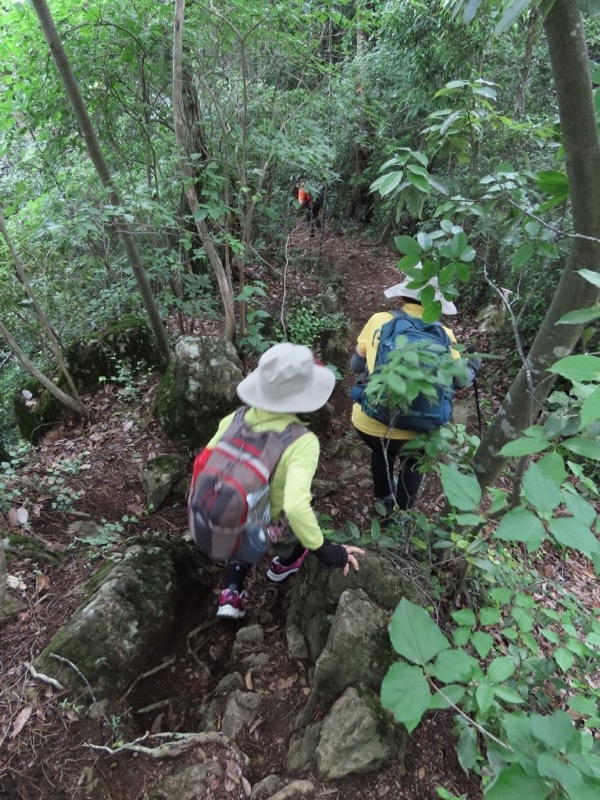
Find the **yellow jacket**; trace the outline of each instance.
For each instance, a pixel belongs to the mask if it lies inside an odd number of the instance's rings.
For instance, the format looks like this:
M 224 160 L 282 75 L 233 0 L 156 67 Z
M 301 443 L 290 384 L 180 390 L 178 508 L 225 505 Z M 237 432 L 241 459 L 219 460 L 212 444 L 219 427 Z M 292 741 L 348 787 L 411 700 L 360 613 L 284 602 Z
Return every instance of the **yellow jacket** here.
M 323 544 L 324 538 L 311 504 L 312 500 L 311 486 L 313 478 L 318 466 L 320 451 L 319 441 L 314 433 L 308 431 L 286 448 L 272 477 L 270 499 L 272 520 L 277 520 L 283 513 L 287 518 L 291 529 L 302 545 L 310 550 L 315 550 Z M 268 412 L 251 406 L 243 419 L 257 432 L 272 431 L 281 432 L 291 423 L 305 424 L 294 414 Z M 221 420 L 217 432 L 206 446 L 211 449 L 220 440 L 233 419 L 235 412 Z
M 392 312 L 383 311 L 375 314 L 369 319 L 357 338 L 356 352 L 362 357 L 366 357 L 368 372 L 372 373 L 374 369 L 376 353 L 382 327 L 387 322 L 393 318 Z M 384 424 L 367 416 L 362 410 L 359 404 L 354 403 L 352 410 L 352 423 L 358 430 L 366 434 L 382 438 L 406 440 L 416 438 L 417 433 L 388 427 Z M 422 318 L 423 308 L 419 303 L 407 303 L 403 305 L 402 309 L 405 313 L 417 318 Z M 452 330 L 444 326 L 444 329 L 452 342 L 456 342 L 456 338 Z M 453 358 L 460 358 L 460 353 L 453 349 L 451 351 Z

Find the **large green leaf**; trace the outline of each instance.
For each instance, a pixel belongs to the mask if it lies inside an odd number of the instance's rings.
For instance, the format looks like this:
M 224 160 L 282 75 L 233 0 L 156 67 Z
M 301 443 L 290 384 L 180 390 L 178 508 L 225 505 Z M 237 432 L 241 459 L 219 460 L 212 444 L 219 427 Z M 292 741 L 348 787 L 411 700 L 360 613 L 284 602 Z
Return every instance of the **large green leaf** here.
M 575 733 L 575 729 L 570 718 L 565 712 L 558 710 L 552 714 L 544 716 L 539 714 L 534 713 L 530 715 L 531 729 L 533 736 L 553 750 L 559 750 L 564 748 L 571 740 Z
M 594 555 L 600 555 L 600 544 L 596 537 L 584 523 L 574 517 L 563 517 L 552 519 L 549 524 L 549 528 L 550 532 L 559 543 L 583 553 L 590 558 Z
M 537 436 L 535 437 L 523 437 L 507 443 L 500 451 L 500 455 L 507 457 L 519 457 L 537 453 L 549 448 L 551 444 L 547 439 Z
M 442 464 L 440 468 L 442 485 L 449 502 L 453 507 L 463 511 L 475 511 L 481 502 L 481 488 L 476 480 L 471 476 L 464 475 L 457 470 Z
M 600 289 L 600 272 L 596 272 L 588 269 L 582 269 L 577 271 L 581 276 L 596 287 Z
M 395 244 L 399 252 L 409 255 L 416 254 L 420 254 L 420 248 L 418 242 L 410 236 L 400 235 L 394 239 Z
M 506 541 L 517 541 L 525 543 L 530 551 L 538 549 L 545 535 L 543 524 L 535 514 L 521 507 L 517 507 L 508 512 L 502 519 L 493 535 L 497 538 Z
M 566 313 L 558 320 L 557 324 L 583 324 L 596 319 L 600 316 L 600 306 L 596 305 L 586 309 L 580 309 Z
M 545 512 L 550 512 L 560 504 L 562 499 L 560 490 L 552 478 L 546 475 L 542 469 L 533 461 L 529 466 L 523 479 L 522 488 L 523 495 L 538 511 Z
M 436 659 L 431 670 L 432 674 L 439 680 L 447 684 L 454 683 L 468 683 L 479 668 L 479 662 L 474 658 L 466 653 L 462 650 L 451 650 L 450 649 L 441 652 Z
M 564 465 L 564 460 L 560 454 L 556 452 L 550 452 L 541 457 L 537 463 L 539 468 L 545 475 L 549 477 L 560 487 L 564 484 L 567 476 L 567 472 Z
M 564 441 L 563 446 L 569 451 L 585 458 L 589 458 L 596 461 L 600 460 L 600 443 L 583 437 L 574 437 Z
M 448 641 L 426 611 L 420 607 L 403 598 L 393 613 L 390 625 L 390 639 L 395 650 L 402 656 L 413 663 L 424 665 L 433 659 L 441 652 L 450 646 Z
M 396 663 L 391 666 L 382 682 L 380 695 L 382 706 L 391 711 L 397 721 L 404 724 L 410 733 L 419 723 L 423 715 L 429 709 L 431 694 L 427 681 L 421 669 L 417 667 L 402 663 Z
M 487 675 L 490 682 L 495 683 L 502 683 L 513 674 L 516 668 L 513 659 L 507 656 L 501 656 L 492 660 L 488 666 Z
M 595 421 L 600 420 L 600 387 L 597 387 L 593 392 L 584 399 L 581 409 L 581 420 L 583 425 L 587 425 Z
M 513 764 L 500 772 L 494 782 L 488 786 L 484 793 L 485 800 L 516 800 L 520 798 L 524 800 L 546 800 L 549 790 L 547 784 L 540 778 L 528 775 L 519 765 Z
M 371 185 L 369 191 L 372 192 L 378 191 L 382 197 L 390 193 L 402 182 L 404 175 L 403 171 L 393 171 L 376 179 Z
M 572 381 L 591 381 L 600 379 L 600 357 L 589 355 L 572 355 L 561 359 L 551 366 L 548 371 L 558 374 Z

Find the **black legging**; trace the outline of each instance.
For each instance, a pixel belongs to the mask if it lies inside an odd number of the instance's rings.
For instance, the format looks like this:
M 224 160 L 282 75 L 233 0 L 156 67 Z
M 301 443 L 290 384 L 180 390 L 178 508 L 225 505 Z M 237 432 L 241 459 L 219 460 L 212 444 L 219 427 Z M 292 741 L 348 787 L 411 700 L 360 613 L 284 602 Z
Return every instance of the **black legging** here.
M 416 500 L 423 476 L 417 469 L 419 463 L 413 452 L 401 453 L 403 447 L 408 440 L 390 439 L 384 439 L 364 433 L 356 429 L 359 436 L 371 450 L 371 465 L 375 498 L 381 500 L 394 496 L 394 485 L 390 486 L 390 481 L 397 473 L 398 479 L 395 494 L 397 506 L 403 510 L 412 508 Z M 395 469 L 397 459 L 399 463 L 396 473 Z

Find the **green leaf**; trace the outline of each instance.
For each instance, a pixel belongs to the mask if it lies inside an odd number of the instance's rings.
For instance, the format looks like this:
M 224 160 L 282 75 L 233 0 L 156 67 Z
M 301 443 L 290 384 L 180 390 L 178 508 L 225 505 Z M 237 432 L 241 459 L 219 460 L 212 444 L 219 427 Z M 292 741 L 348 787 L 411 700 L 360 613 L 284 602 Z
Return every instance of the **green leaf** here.
M 545 533 L 544 526 L 537 516 L 531 512 L 521 507 L 516 507 L 510 511 L 503 517 L 494 534 L 495 537 L 504 541 L 519 541 L 525 543 L 529 551 L 538 549 L 544 537 Z
M 431 669 L 432 674 L 438 679 L 448 684 L 457 683 L 468 683 L 473 676 L 476 670 L 480 668 L 477 660 L 462 650 L 453 650 L 449 649 L 441 652 L 436 659 Z
M 532 257 L 534 250 L 532 243 L 526 243 L 521 245 L 513 257 L 512 262 L 512 266 L 513 270 L 517 271 Z
M 592 440 L 581 437 L 574 437 L 564 441 L 562 444 L 567 450 L 585 458 L 589 458 L 596 461 L 600 460 L 600 443 Z
M 459 627 L 453 630 L 452 635 L 454 643 L 457 647 L 464 647 L 470 639 L 471 633 L 471 628 L 466 626 L 462 627 Z
M 404 174 L 403 171 L 393 171 L 376 179 L 371 185 L 369 191 L 372 193 L 378 191 L 382 197 L 383 197 L 389 194 L 402 182 Z
M 596 511 L 593 505 L 578 494 L 565 490 L 563 493 L 563 501 L 566 507 L 577 520 L 587 527 L 591 527 L 596 519 Z
M 592 321 L 600 317 L 600 305 L 596 305 L 586 309 L 580 309 L 573 311 L 567 313 L 560 318 L 556 324 L 584 324 L 590 321 Z
M 440 470 L 442 485 L 449 502 L 453 507 L 463 511 L 472 511 L 476 509 L 481 501 L 481 488 L 475 478 L 465 475 L 454 469 L 445 465 L 441 465 Z
M 547 476 L 537 463 L 532 462 L 529 466 L 523 479 L 522 489 L 525 497 L 537 510 L 545 513 L 549 513 L 561 503 L 561 493 L 553 478 Z
M 528 775 L 517 763 L 503 769 L 494 781 L 486 789 L 484 794 L 485 800 L 515 800 L 519 798 L 526 800 L 545 800 L 548 794 L 548 785 L 539 778 Z
M 466 687 L 459 685 L 449 685 L 442 687 L 441 691 L 433 692 L 430 703 L 430 709 L 446 709 L 452 707 L 452 704 L 458 705 L 464 696 L 466 691 Z
M 590 716 L 595 716 L 598 710 L 597 705 L 595 700 L 578 695 L 569 698 L 567 702 L 568 707 L 574 711 L 583 715 Z
M 584 399 L 581 409 L 581 421 L 584 426 L 600 419 L 600 387 L 597 387 L 593 392 Z
M 429 615 L 424 609 L 403 598 L 393 613 L 390 625 L 390 637 L 394 648 L 401 656 L 414 663 L 424 665 L 433 659 L 441 652 L 449 647 L 449 642 Z
M 585 268 L 577 271 L 585 280 L 586 280 L 595 286 L 595 287 L 600 288 L 600 273 Z
M 547 439 L 539 437 L 521 437 L 504 445 L 499 454 L 506 457 L 520 457 L 526 455 L 534 454 L 542 451 L 550 447 L 550 443 Z
M 471 637 L 471 641 L 480 658 L 485 659 L 493 646 L 494 642 L 493 638 L 489 633 L 481 631 L 475 631 Z
M 382 681 L 380 697 L 382 706 L 392 712 L 396 720 L 405 725 L 409 733 L 418 725 L 423 715 L 429 708 L 431 696 L 427 681 L 421 669 L 404 663 L 397 663 L 392 665 Z
M 485 714 L 487 710 L 491 707 L 494 702 L 495 697 L 494 692 L 494 687 L 488 684 L 482 683 L 477 686 L 475 695 L 476 701 L 479 707 L 481 714 Z
M 479 615 L 480 624 L 483 626 L 490 626 L 498 624 L 500 622 L 501 616 L 499 610 L 496 608 L 484 606 L 480 608 L 478 613 Z
M 567 473 L 564 464 L 564 460 L 560 454 L 556 452 L 552 452 L 546 454 L 539 459 L 538 466 L 543 474 L 551 478 L 559 487 L 563 485 L 567 477 Z
M 410 236 L 403 235 L 395 237 L 394 241 L 399 252 L 409 255 L 420 254 L 420 248 L 418 242 Z
M 533 618 L 529 612 L 522 608 L 513 608 L 512 615 L 521 632 L 526 633 L 531 631 L 534 623 Z
M 575 784 L 582 785 L 581 773 L 574 767 L 566 763 L 552 753 L 540 753 L 537 758 L 537 769 L 540 775 L 550 780 L 558 782 L 564 787 Z M 579 798 L 578 792 L 575 797 Z
M 559 543 L 566 547 L 570 547 L 578 551 L 583 553 L 590 558 L 600 553 L 600 545 L 596 537 L 584 523 L 574 517 L 563 517 L 554 519 L 549 522 L 549 528 L 550 532 Z
M 510 687 L 499 684 L 494 687 L 495 696 L 506 702 L 517 704 L 523 704 L 525 701 L 518 692 Z
M 457 747 L 457 753 L 459 761 L 464 770 L 468 771 L 474 767 L 477 762 L 479 754 L 477 746 L 477 731 L 471 726 L 466 726 L 461 731 Z
M 548 371 L 559 375 L 573 381 L 592 381 L 600 379 L 600 358 L 592 355 L 572 355 L 561 359 L 547 369 Z
M 569 191 L 567 175 L 563 172 L 551 171 L 540 171 L 535 175 L 539 188 L 546 193 L 552 195 L 563 195 Z
M 451 615 L 455 622 L 460 625 L 474 627 L 476 623 L 476 618 L 475 614 L 472 610 L 468 609 L 462 609 L 451 614 Z
M 546 745 L 552 750 L 559 750 L 565 748 L 571 740 L 575 733 L 575 729 L 570 718 L 564 711 L 559 710 L 550 715 L 546 716 L 534 713 L 530 714 L 531 727 L 531 731 L 534 737 Z
M 494 683 L 502 683 L 514 673 L 515 669 L 515 665 L 513 659 L 507 656 L 502 656 L 492 660 L 488 667 L 487 676 L 490 681 Z
M 575 658 L 572 652 L 566 648 L 562 647 L 556 649 L 553 654 L 554 659 L 563 672 L 567 674 L 570 670 L 575 662 Z

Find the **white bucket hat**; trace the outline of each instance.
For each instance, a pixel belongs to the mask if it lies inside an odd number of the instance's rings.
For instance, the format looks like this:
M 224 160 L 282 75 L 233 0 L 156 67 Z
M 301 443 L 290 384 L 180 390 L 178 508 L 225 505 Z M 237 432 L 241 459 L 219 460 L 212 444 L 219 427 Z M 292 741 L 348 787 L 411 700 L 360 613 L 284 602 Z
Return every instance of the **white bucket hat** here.
M 263 353 L 256 369 L 247 376 L 237 387 L 237 394 L 245 404 L 255 406 L 265 411 L 287 413 L 304 413 L 317 410 L 326 403 L 335 386 L 335 377 L 332 371 L 315 363 L 312 351 L 307 346 L 288 343 L 281 343 L 273 346 Z
M 418 289 L 408 288 L 408 285 L 413 282 L 413 278 L 406 278 L 405 280 L 388 288 L 384 291 L 384 295 L 388 298 L 398 297 L 401 296 L 418 300 L 421 292 L 425 287 Z M 442 314 L 449 315 L 456 315 L 458 312 L 456 306 L 452 302 L 445 299 L 442 293 L 439 289 L 438 281 L 435 277 L 430 279 L 427 285 L 431 285 L 435 290 L 435 299 L 441 303 L 442 310 Z M 415 268 L 421 268 L 419 263 Z

